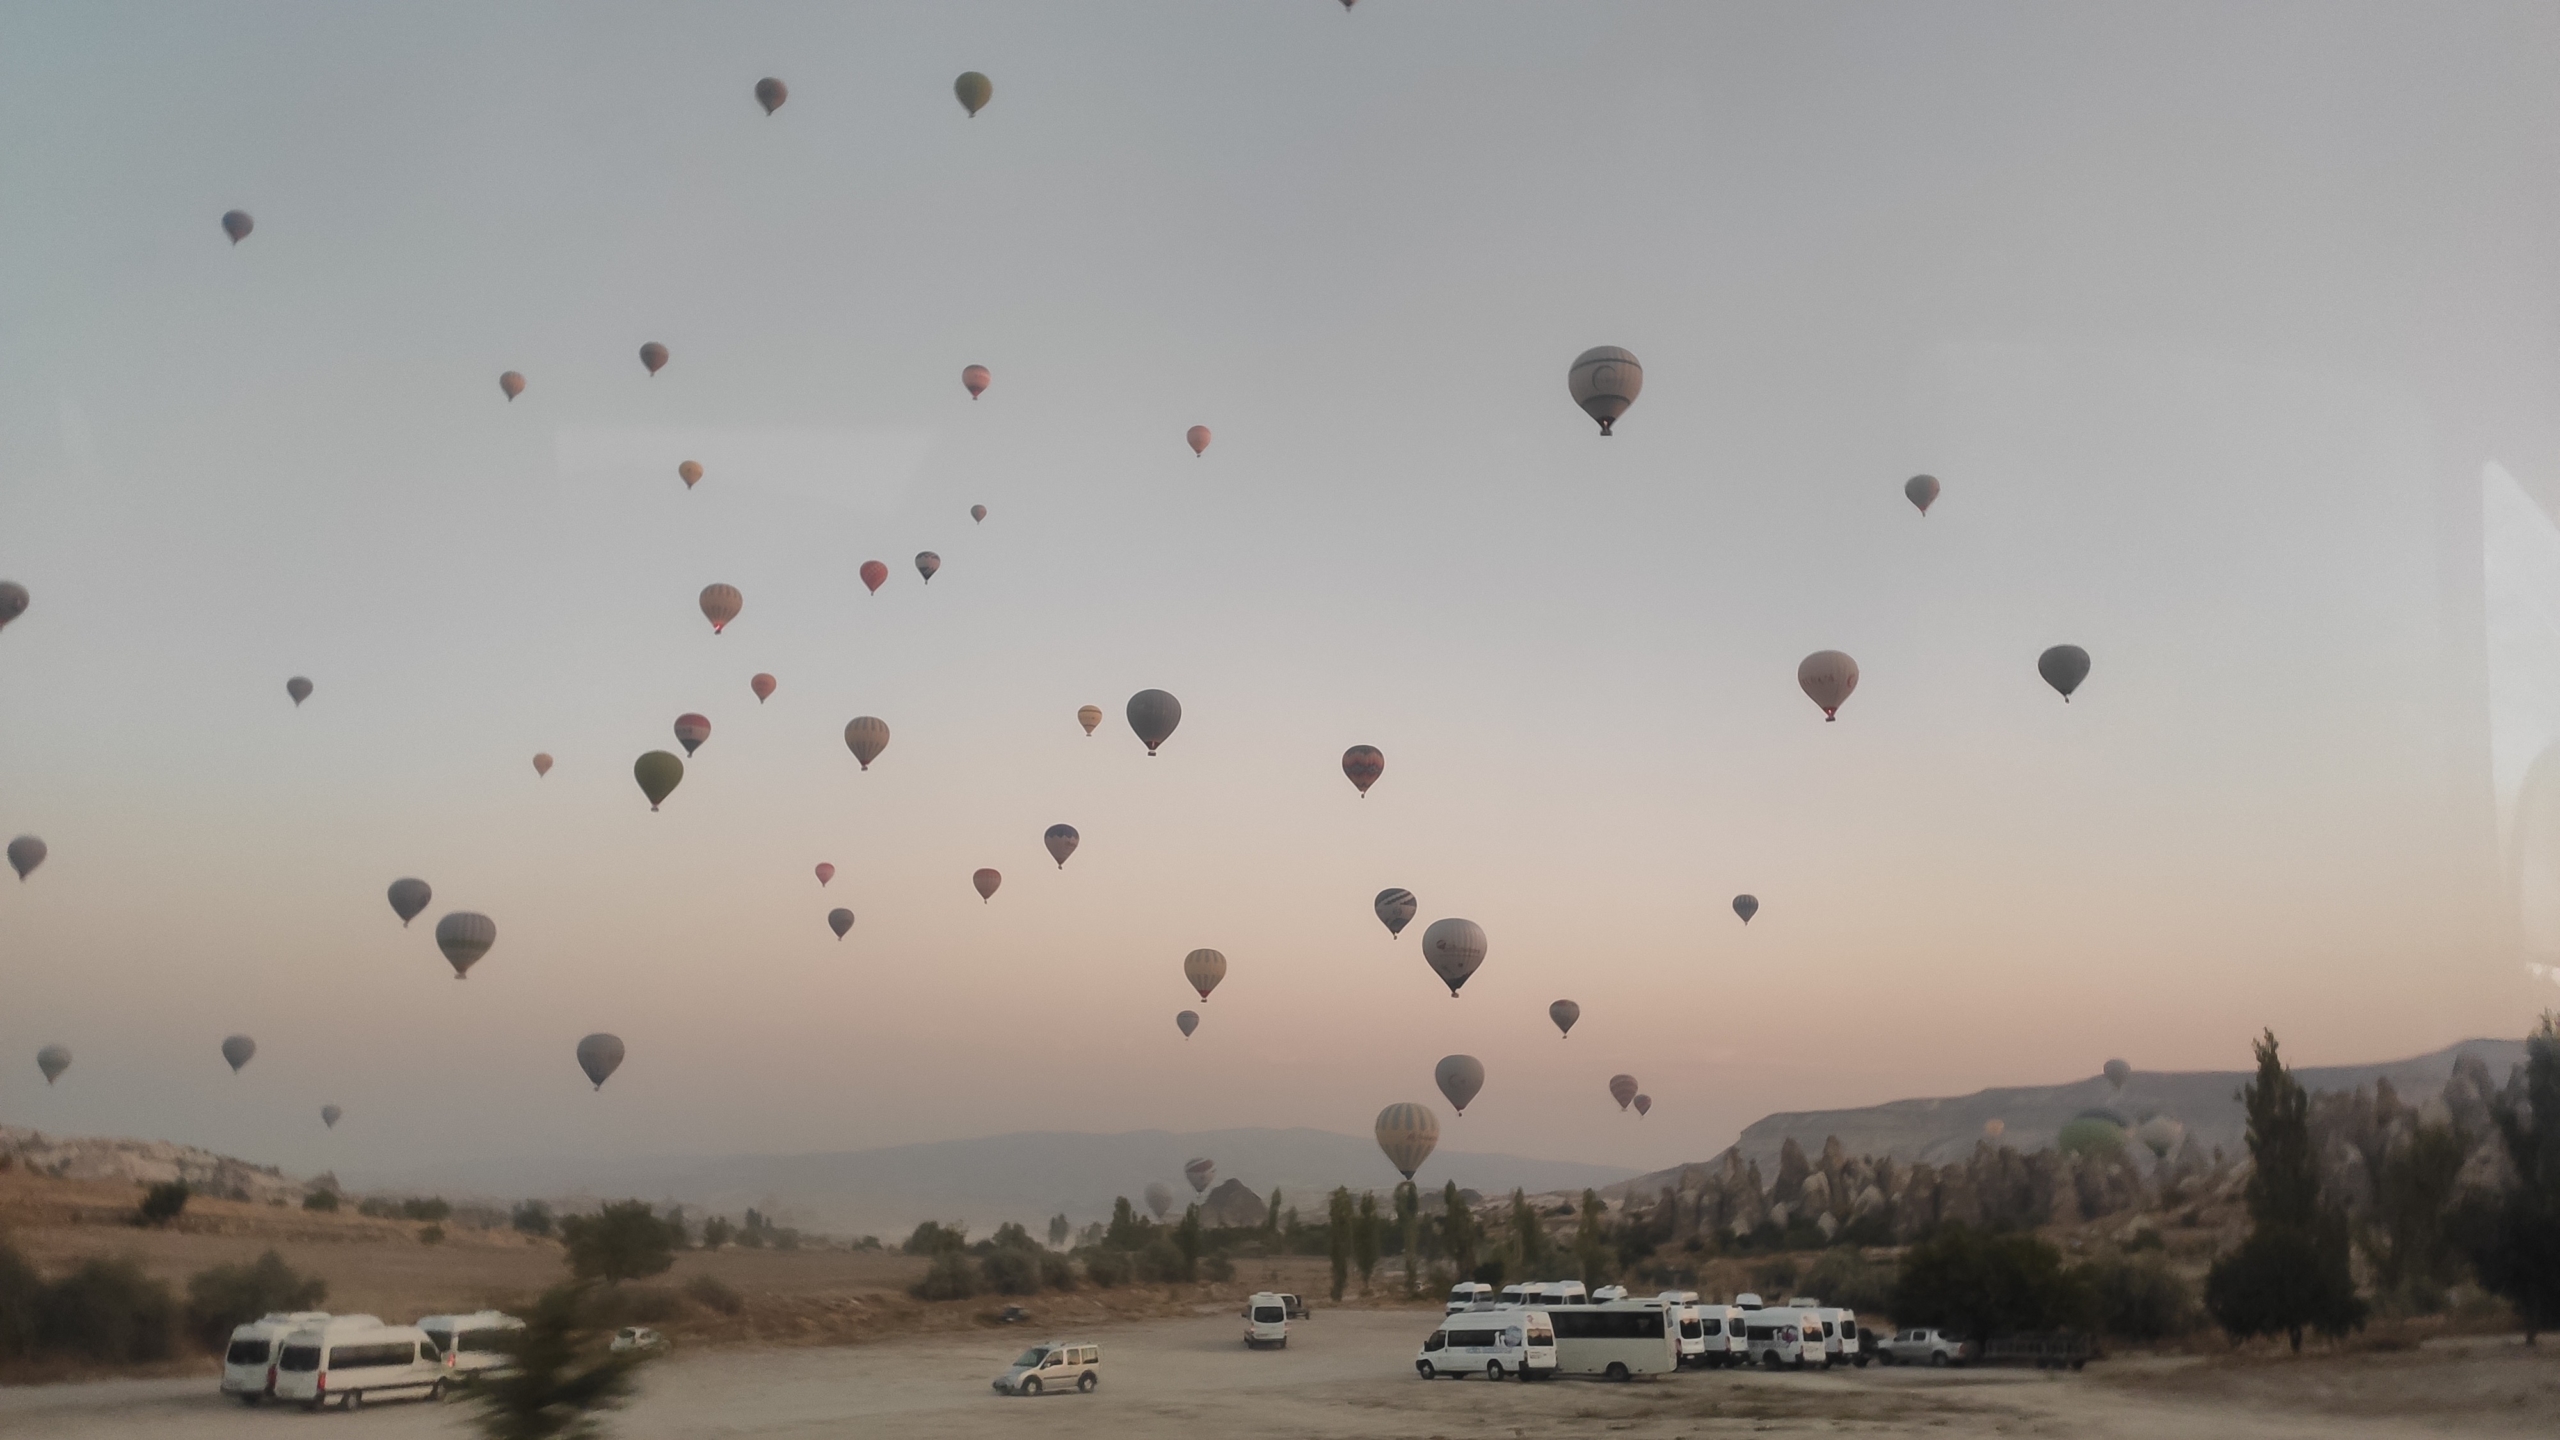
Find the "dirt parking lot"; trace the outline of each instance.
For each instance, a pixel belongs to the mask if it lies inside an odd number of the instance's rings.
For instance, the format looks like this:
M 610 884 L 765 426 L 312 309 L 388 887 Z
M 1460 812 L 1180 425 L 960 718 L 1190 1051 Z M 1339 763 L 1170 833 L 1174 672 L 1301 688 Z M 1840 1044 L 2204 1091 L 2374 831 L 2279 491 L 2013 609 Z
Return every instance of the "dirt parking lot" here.
M 2447 1343 L 2405 1353 L 2236 1362 L 2178 1359 L 2107 1361 L 2078 1376 L 2019 1371 L 1863 1370 L 1805 1374 L 1701 1373 L 1621 1385 L 1574 1381 L 1540 1385 L 1418 1380 L 1409 1367 L 1428 1313 L 1324 1311 L 1297 1328 L 1287 1351 L 1244 1351 L 1234 1317 L 1221 1313 L 1079 1331 L 1105 1346 L 1106 1383 L 1094 1396 L 998 1397 L 987 1383 L 1015 1351 L 1048 1335 L 1001 1328 L 844 1348 L 728 1349 L 673 1356 L 652 1371 L 643 1398 L 611 1426 L 623 1440 L 832 1440 L 849 1435 L 1125 1440 L 1141 1437 L 1577 1437 L 1626 1435 L 1634 1440 L 1745 1433 L 1785 1436 L 2007 1434 L 2114 1440 L 2215 1437 L 2243 1440 L 2405 1440 L 2447 1434 L 2548 1436 L 2560 1407 L 2560 1353 L 2528 1351 L 2512 1339 Z M 244 1408 L 216 1397 L 210 1380 L 112 1382 L 0 1390 L 0 1434 L 80 1440 L 199 1440 L 325 1434 L 388 1440 L 468 1435 L 460 1405 L 382 1404 L 354 1416 Z

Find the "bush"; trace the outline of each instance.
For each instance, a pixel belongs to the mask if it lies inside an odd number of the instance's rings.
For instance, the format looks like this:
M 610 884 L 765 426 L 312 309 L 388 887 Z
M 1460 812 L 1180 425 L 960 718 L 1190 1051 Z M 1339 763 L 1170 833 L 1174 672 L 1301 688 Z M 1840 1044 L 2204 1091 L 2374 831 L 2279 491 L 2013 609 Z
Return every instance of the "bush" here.
M 1159 1235 L 1135 1256 L 1136 1273 L 1141 1280 L 1169 1285 L 1183 1283 L 1190 1267 L 1181 1251 L 1171 1239 Z
M 694 1302 L 723 1315 L 734 1316 L 742 1312 L 745 1303 L 742 1294 L 710 1274 L 702 1274 L 691 1277 L 683 1288 L 683 1293 Z
M 736 1235 L 735 1226 L 727 1219 L 715 1215 L 705 1219 L 701 1234 L 701 1248 L 716 1251 L 731 1241 Z
M 441 1196 L 423 1199 L 413 1198 L 402 1202 L 400 1206 L 400 1217 L 408 1220 L 434 1223 L 443 1221 L 451 1215 L 451 1206 Z
M 152 1185 L 139 1205 L 137 1223 L 149 1226 L 164 1226 L 173 1220 L 185 1209 L 191 1194 L 189 1187 L 181 1180 Z
M 2236 1252 L 2216 1261 L 2207 1276 L 2204 1301 L 2216 1321 L 2237 1341 L 2260 1335 L 2285 1335 L 2297 1351 L 2307 1327 L 2324 1337 L 2339 1338 L 2364 1324 L 2366 1305 L 2355 1293 L 2342 1238 L 2323 1244 L 2323 1237 L 2304 1229 L 2263 1227 L 2253 1232 Z
M 131 1258 L 90 1259 L 71 1275 L 45 1289 L 37 1307 L 35 1334 L 38 1347 L 102 1363 L 132 1363 L 165 1360 L 175 1355 L 179 1308 L 167 1285 L 148 1276 Z
M 329 1293 L 325 1280 L 296 1272 L 271 1248 L 251 1264 L 218 1266 L 197 1273 L 188 1281 L 187 1324 L 191 1337 L 209 1352 L 223 1349 L 233 1328 L 271 1312 L 315 1310 Z
M 554 1218 L 549 1206 L 540 1200 L 526 1200 L 516 1205 L 510 1213 L 510 1223 L 515 1230 L 525 1234 L 540 1237 L 547 1237 L 553 1234 L 555 1226 Z
M 2120 1258 L 2101 1258 L 2081 1267 L 2093 1296 L 2095 1324 L 2103 1334 L 2130 1340 L 2162 1340 L 2187 1334 L 2200 1326 L 2202 1315 L 2192 1288 L 2156 1253 L 2139 1253 Z M 2144 1231 L 2156 1240 L 2156 1232 Z
M 1893 1264 L 1868 1261 L 1857 1249 L 1843 1246 L 1823 1253 L 1803 1275 L 1804 1292 L 1819 1296 L 1825 1304 L 1849 1309 L 1864 1315 L 1890 1314 L 1897 1269 Z
M 911 1287 L 910 1292 L 915 1298 L 927 1300 L 951 1300 L 968 1298 L 977 1292 L 976 1268 L 963 1251 L 949 1250 L 937 1255 L 924 1278 Z
M 302 1208 L 307 1211 L 326 1213 L 336 1213 L 340 1207 L 340 1198 L 336 1192 L 324 1188 L 307 1192 L 302 1201 Z
M 446 1237 L 445 1231 L 440 1224 L 428 1224 L 420 1228 L 417 1237 L 421 1243 L 430 1246 L 440 1244 Z
M 543 1296 L 509 1345 L 514 1363 L 506 1369 L 486 1373 L 475 1387 L 476 1423 L 483 1434 L 503 1440 L 536 1440 L 596 1433 L 591 1413 L 625 1405 L 632 1390 L 632 1371 L 649 1357 L 646 1351 L 613 1352 L 609 1347 L 609 1327 L 590 1283 L 557 1287 Z
M 1229 1256 L 1222 1252 L 1212 1254 L 1203 1259 L 1202 1266 L 1209 1281 L 1220 1283 L 1232 1281 L 1235 1274 L 1235 1265 Z
M 2013 1333 L 2087 1328 L 2093 1306 L 2086 1276 L 2065 1269 L 2060 1250 L 2033 1234 L 1988 1234 L 1960 1224 L 1948 1224 L 1906 1251 L 1887 1311 L 1901 1325 L 1944 1327 L 1981 1340 Z
M 36 1349 L 38 1320 L 45 1288 L 41 1279 L 30 1263 L 5 1241 L 0 1241 L 0 1360 L 20 1359 Z
M 359 1215 L 369 1218 L 400 1218 L 400 1206 L 398 1202 L 378 1197 L 368 1197 L 359 1202 L 357 1209 Z
M 1107 1249 L 1094 1249 L 1083 1253 L 1083 1265 L 1085 1278 L 1099 1288 L 1115 1288 L 1130 1282 L 1132 1270 L 1130 1260 L 1123 1252 Z
M 900 1248 L 906 1255 L 931 1257 L 966 1250 L 966 1225 L 945 1226 L 939 1222 L 929 1220 L 919 1224 Z
M 1006 1246 L 992 1249 L 979 1261 L 982 1276 L 987 1288 L 998 1294 L 1016 1296 L 1035 1293 L 1039 1288 L 1039 1265 L 1034 1253 L 1017 1247 Z
M 656 1214 L 649 1202 L 634 1199 L 607 1205 L 593 1216 L 568 1216 L 559 1222 L 573 1275 L 581 1279 L 602 1278 L 610 1283 L 662 1274 L 672 1266 L 679 1234 Z
M 1077 1283 L 1074 1268 L 1065 1255 L 1043 1250 L 1038 1256 L 1040 1283 L 1046 1288 L 1064 1291 L 1076 1289 Z

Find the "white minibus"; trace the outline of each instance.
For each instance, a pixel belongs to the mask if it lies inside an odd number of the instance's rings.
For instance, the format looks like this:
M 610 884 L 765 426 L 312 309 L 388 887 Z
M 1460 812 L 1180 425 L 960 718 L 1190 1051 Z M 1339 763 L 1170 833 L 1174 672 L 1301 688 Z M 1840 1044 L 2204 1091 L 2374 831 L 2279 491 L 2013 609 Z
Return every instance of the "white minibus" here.
M 277 1359 L 276 1399 L 300 1402 L 314 1411 L 334 1398 L 343 1410 L 356 1410 L 369 1400 L 401 1396 L 441 1400 L 448 1381 L 440 1356 L 422 1330 L 412 1326 L 389 1326 L 370 1316 L 340 1317 L 296 1331 L 284 1339 Z
M 1648 1304 L 1590 1305 L 1548 1310 L 1556 1340 L 1556 1374 L 1603 1376 L 1611 1380 L 1674 1372 L 1679 1366 L 1677 1325 L 1658 1301 Z
M 488 1310 L 467 1314 L 422 1316 L 416 1323 L 433 1345 L 439 1360 L 458 1383 L 505 1369 L 511 1362 L 509 1350 L 513 1335 L 523 1329 L 523 1321 L 500 1312 Z
M 1276 1292 L 1262 1292 L 1251 1296 L 1245 1309 L 1244 1342 L 1249 1349 L 1269 1344 L 1286 1349 L 1288 1337 L 1288 1314 L 1283 1298 Z
M 1801 1368 L 1809 1361 L 1819 1364 L 1823 1355 L 1819 1318 L 1789 1307 L 1760 1307 L 1744 1314 L 1748 1355 L 1744 1363 L 1772 1368 Z
M 1749 1360 L 1744 1318 L 1746 1312 L 1730 1305 L 1700 1304 L 1693 1307 L 1699 1318 L 1704 1353 L 1700 1364 L 1707 1368 L 1720 1368 L 1748 1364 Z
M 291 1332 L 329 1320 L 328 1312 L 271 1312 L 256 1320 L 236 1326 L 225 1352 L 220 1393 L 236 1396 L 245 1404 L 254 1406 L 274 1393 L 276 1344 Z
M 1425 1341 L 1414 1362 L 1418 1375 L 1427 1380 L 1446 1375 L 1456 1379 L 1475 1374 L 1494 1381 L 1514 1377 L 1524 1380 L 1547 1380 L 1556 1373 L 1558 1348 L 1555 1328 L 1547 1311 L 1507 1308 L 1450 1313 Z
M 1551 1308 L 1558 1306 L 1583 1306 L 1593 1303 L 1582 1281 L 1565 1280 L 1535 1283 L 1526 1287 L 1523 1303 Z
M 1505 1307 L 1516 1307 L 1525 1303 L 1526 1293 L 1532 1286 L 1516 1283 L 1503 1286 L 1498 1293 L 1496 1304 Z
M 1446 1312 L 1456 1313 L 1470 1308 L 1480 1303 L 1491 1304 L 1497 1298 L 1494 1286 L 1477 1282 L 1462 1282 L 1452 1287 L 1446 1305 Z

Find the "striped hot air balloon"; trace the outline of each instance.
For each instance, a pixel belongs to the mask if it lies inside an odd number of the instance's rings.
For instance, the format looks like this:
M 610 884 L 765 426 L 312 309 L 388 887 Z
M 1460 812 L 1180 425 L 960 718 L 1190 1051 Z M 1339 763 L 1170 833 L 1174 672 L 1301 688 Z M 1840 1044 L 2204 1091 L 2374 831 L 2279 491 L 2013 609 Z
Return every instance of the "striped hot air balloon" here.
M 1381 1150 L 1406 1179 L 1410 1180 L 1435 1149 L 1439 1136 L 1439 1124 L 1435 1113 L 1427 1106 L 1412 1102 L 1400 1102 L 1386 1107 L 1377 1115 L 1375 1134 Z

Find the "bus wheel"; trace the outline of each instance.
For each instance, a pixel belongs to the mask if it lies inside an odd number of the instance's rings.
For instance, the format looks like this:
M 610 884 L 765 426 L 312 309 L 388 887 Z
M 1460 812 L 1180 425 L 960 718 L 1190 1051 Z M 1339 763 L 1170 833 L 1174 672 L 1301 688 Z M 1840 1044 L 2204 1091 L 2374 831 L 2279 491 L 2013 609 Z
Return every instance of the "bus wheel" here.
M 1621 1362 L 1611 1362 L 1604 1373 L 1607 1379 L 1614 1382 L 1624 1382 L 1630 1379 L 1630 1372 L 1627 1366 Z

